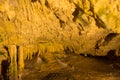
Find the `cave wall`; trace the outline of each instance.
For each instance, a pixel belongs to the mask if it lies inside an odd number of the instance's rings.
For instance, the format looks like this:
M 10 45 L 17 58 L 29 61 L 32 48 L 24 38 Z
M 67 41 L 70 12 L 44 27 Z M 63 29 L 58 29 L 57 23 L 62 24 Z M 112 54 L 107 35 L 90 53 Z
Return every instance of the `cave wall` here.
M 2 65 L 4 61 L 7 61 L 10 72 L 12 78 L 17 79 L 17 76 L 21 77 L 21 74 L 25 64 L 24 62 L 26 59 L 30 60 L 34 57 L 32 56 L 41 57 L 37 59 L 41 59 L 43 58 L 47 60 L 49 64 L 50 63 L 54 62 L 56 58 L 58 58 L 65 57 L 67 53 L 68 54 L 72 53 L 79 54 L 85 54 L 85 56 L 88 54 L 96 56 L 104 56 L 111 52 L 117 56 L 120 56 L 120 24 L 119 26 L 120 20 L 120 4 L 119 6 L 120 0 L 0 0 L 0 66 L 1 64 Z M 44 64 L 41 69 L 42 71 L 50 69 L 44 69 Z M 0 67 L 0 71 L 2 70 L 1 66 Z M 1 72 L 0 75 L 2 74 Z

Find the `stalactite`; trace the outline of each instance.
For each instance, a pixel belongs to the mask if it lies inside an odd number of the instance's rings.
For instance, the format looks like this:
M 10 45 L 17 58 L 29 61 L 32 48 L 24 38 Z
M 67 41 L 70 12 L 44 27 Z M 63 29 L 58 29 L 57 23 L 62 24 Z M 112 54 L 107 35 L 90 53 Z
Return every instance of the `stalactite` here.
M 21 79 L 21 75 L 24 68 L 24 57 L 23 46 L 19 46 L 18 49 L 18 75 L 19 79 Z
M 45 46 L 46 45 L 39 44 L 38 47 L 39 53 L 37 53 L 41 56 L 43 56 L 43 53 L 44 55 L 47 51 L 47 50 Z
M 10 80 L 17 80 L 17 49 L 16 45 L 9 45 L 8 48 L 10 59 L 10 63 L 11 61 L 9 68 Z
M 26 46 L 22 46 L 25 48 L 23 48 L 24 56 L 24 60 L 27 59 L 28 48 Z
M 60 52 L 60 53 L 64 51 L 64 49 L 63 45 L 56 43 L 50 44 L 52 43 L 43 43 L 45 44 L 31 45 L 27 45 L 23 46 L 23 50 L 24 54 L 23 53 L 24 60 L 31 60 L 33 56 L 37 53 L 39 57 L 40 55 L 41 57 L 46 55 L 50 53 Z
M 28 45 L 24 47 L 27 49 L 24 49 L 28 51 L 25 51 L 26 58 L 29 60 L 31 60 L 33 55 L 38 51 L 36 50 L 38 50 L 36 45 Z

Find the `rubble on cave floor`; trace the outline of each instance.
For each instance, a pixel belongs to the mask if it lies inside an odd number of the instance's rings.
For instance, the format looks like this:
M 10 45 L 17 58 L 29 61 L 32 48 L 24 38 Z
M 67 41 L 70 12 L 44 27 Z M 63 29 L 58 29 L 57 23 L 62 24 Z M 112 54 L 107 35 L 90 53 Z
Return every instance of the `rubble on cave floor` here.
M 22 79 L 25 80 L 119 80 L 120 78 L 119 76 L 120 72 L 120 58 L 112 59 L 107 56 L 105 57 L 106 56 L 102 57 L 104 56 L 99 57 L 91 56 L 74 55 L 70 54 L 71 55 L 67 55 L 67 57 L 63 59 L 59 59 L 59 61 L 60 61 L 64 64 L 66 64 L 66 67 L 62 67 L 60 66 L 61 64 L 57 61 L 52 63 L 44 64 L 43 62 L 44 66 L 43 64 L 44 68 L 44 71 L 40 70 L 40 69 L 38 70 L 34 68 L 30 69 L 32 68 L 26 68 L 23 73 Z M 42 64 L 41 65 L 42 67 Z

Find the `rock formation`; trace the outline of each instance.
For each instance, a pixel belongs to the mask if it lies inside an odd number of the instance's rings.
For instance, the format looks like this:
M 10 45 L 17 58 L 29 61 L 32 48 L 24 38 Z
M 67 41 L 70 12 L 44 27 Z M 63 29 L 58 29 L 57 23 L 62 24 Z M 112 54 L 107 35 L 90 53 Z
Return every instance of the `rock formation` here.
M 28 59 L 32 59 L 32 56 L 37 53 L 44 55 L 47 55 L 44 57 L 49 58 L 47 53 L 48 53 L 53 56 L 52 52 L 53 53 L 57 52 L 58 54 L 62 53 L 61 55 L 69 53 L 81 54 L 97 56 L 104 56 L 111 52 L 112 52 L 113 55 L 120 56 L 120 41 L 119 43 L 120 37 L 120 24 L 119 26 L 120 20 L 120 4 L 119 6 L 120 0 L 1 0 L 0 3 L 0 55 L 3 55 L 2 52 L 3 48 L 5 51 L 5 47 L 7 47 L 6 52 L 10 52 L 9 53 L 9 55 L 7 55 L 6 60 L 9 56 L 12 59 L 12 52 L 9 51 L 9 46 L 13 46 L 14 45 L 18 51 L 16 54 L 21 60 L 18 60 L 18 64 L 20 69 L 24 67 L 24 60 L 28 58 Z M 8 53 L 4 53 L 5 56 Z M 19 48 L 16 47 L 18 46 Z

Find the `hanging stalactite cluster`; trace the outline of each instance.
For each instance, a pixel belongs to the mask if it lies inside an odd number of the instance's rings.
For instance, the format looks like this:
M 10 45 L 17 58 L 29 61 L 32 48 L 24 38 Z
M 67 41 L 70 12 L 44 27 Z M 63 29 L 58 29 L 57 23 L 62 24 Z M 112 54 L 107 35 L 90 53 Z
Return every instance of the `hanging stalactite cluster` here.
M 10 63 L 9 68 L 9 75 L 11 80 L 13 79 L 16 80 L 18 77 L 21 78 L 22 71 L 24 70 L 25 60 L 31 60 L 34 56 L 35 54 L 37 58 L 38 57 L 42 57 L 40 58 L 44 57 L 49 60 L 51 59 L 48 59 L 52 56 L 51 55 L 55 57 L 56 56 L 56 57 L 60 57 L 62 56 L 63 58 L 63 55 L 58 55 L 58 53 L 62 53 L 64 52 L 64 48 L 61 44 L 55 43 L 41 43 L 43 44 L 33 45 L 23 45 L 25 46 L 21 45 L 17 46 L 18 45 L 10 45 L 6 46 L 6 49 L 8 53 L 8 59 Z M 57 55 L 53 55 L 55 54 L 53 53 L 57 53 Z

